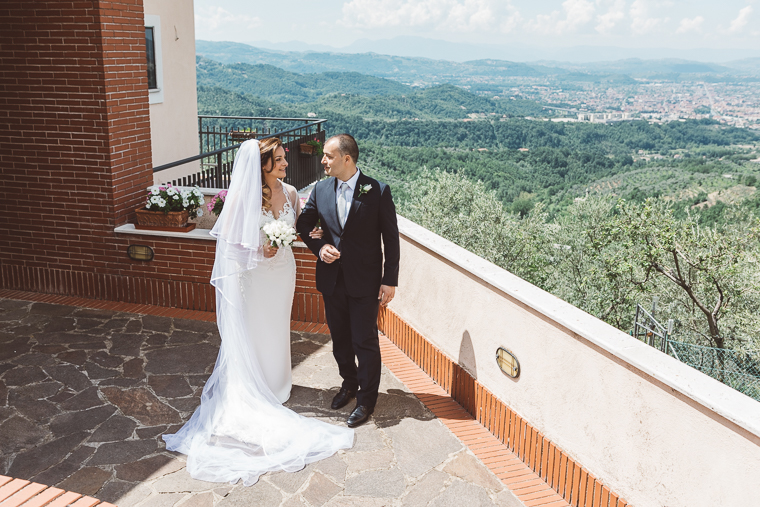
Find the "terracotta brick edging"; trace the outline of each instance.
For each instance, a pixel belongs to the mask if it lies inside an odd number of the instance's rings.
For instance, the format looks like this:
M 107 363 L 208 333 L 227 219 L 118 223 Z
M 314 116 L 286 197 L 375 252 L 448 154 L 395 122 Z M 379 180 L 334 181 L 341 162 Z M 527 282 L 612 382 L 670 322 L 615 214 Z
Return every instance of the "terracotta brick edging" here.
M 481 459 L 514 494 L 529 507 L 554 507 L 568 504 L 574 507 L 632 507 L 532 426 L 391 310 L 386 307 L 379 310 L 378 327 L 386 339 L 381 341 L 384 362 L 412 391 L 445 424 Z
M 93 507 L 97 505 L 101 507 L 116 507 L 112 504 L 107 503 L 91 497 L 72 492 L 67 492 L 60 489 L 20 479 L 14 479 L 10 477 L 0 475 L 0 504 L 4 507 Z

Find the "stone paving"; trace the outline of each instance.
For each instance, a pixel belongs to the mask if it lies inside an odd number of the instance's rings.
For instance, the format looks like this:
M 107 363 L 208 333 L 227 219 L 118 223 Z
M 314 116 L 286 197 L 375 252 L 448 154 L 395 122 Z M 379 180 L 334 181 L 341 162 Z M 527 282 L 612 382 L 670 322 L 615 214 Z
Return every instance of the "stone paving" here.
M 491 506 L 514 507 L 524 505 L 384 367 L 377 409 L 370 422 L 356 429 L 355 446 L 295 473 L 266 473 L 254 487 L 196 481 L 186 473 L 183 455 L 166 451 L 160 434 L 177 430 L 197 406 L 202 387 L 213 367 L 220 340 L 214 323 L 20 301 L 0 298 L 0 473 L 81 493 L 125 507 L 300 506 Z M 288 406 L 302 414 L 342 425 L 354 404 L 337 412 L 328 406 L 340 383 L 327 335 L 291 332 L 294 386 Z

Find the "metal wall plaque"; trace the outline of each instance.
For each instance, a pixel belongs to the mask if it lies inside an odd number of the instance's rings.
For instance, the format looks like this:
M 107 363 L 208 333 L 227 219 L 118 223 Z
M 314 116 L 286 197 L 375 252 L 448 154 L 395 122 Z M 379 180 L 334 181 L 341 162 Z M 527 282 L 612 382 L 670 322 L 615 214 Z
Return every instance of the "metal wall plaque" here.
M 496 352 L 496 361 L 500 369 L 507 375 L 513 378 L 518 378 L 520 374 L 520 367 L 519 362 L 515 356 L 509 351 L 503 347 L 499 347 Z
M 152 248 L 148 246 L 140 245 L 130 245 L 127 250 L 127 253 L 130 259 L 134 260 L 145 261 L 151 261 L 154 257 L 154 252 Z

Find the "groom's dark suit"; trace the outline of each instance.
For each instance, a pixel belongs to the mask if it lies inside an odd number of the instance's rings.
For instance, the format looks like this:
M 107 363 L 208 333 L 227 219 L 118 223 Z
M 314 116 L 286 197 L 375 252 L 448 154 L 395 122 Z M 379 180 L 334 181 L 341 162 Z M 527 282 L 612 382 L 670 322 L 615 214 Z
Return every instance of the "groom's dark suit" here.
M 333 353 L 343 380 L 343 387 L 355 391 L 359 388 L 356 404 L 374 408 L 377 399 L 381 370 L 381 362 L 377 326 L 379 285 L 397 286 L 400 254 L 398 229 L 394 204 L 389 186 L 373 179 L 360 172 L 345 225 L 341 228 L 336 205 L 336 196 L 339 180 L 333 177 L 316 184 L 301 214 L 296 227 L 302 239 L 318 258 L 316 273 L 317 288 L 324 296 L 327 321 L 333 341 Z M 323 262 L 318 254 L 325 244 L 334 245 L 340 252 L 340 258 L 331 264 Z M 325 235 L 320 239 L 311 239 L 308 234 L 315 226 L 318 218 Z M 361 188 L 371 184 L 371 189 L 362 195 Z

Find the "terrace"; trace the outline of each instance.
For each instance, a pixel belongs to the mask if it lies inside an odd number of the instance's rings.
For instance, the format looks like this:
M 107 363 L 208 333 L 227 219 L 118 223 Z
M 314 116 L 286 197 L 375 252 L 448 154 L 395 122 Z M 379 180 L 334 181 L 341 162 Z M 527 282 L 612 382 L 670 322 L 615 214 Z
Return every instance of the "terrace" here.
M 134 230 L 130 225 L 149 185 L 183 165 L 177 184 L 204 184 L 212 192 L 225 184 L 235 144 L 245 136 L 273 134 L 303 138 L 325 130 L 313 119 L 238 119 L 255 125 L 214 126 L 227 145 L 208 145 L 203 154 L 155 173 L 152 162 L 144 42 L 145 34 L 141 0 L 68 6 L 66 11 L 34 12 L 15 0 L 9 6 L 10 26 L 0 58 L 19 85 L 5 89 L 1 112 L 15 128 L 0 133 L 1 207 L 9 219 L 0 226 L 0 506 L 92 506 L 102 501 L 122 506 L 305 505 L 469 505 L 609 507 L 754 505 L 760 470 L 760 404 L 401 217 L 401 283 L 395 301 L 378 316 L 384 365 L 381 398 L 372 421 L 358 430 L 354 448 L 292 474 L 267 474 L 254 486 L 200 483 L 187 476 L 182 457 L 165 451 L 160 437 L 190 417 L 213 362 L 219 338 L 214 325 L 214 294 L 208 283 L 215 247 L 204 225 L 197 234 Z M 291 333 L 295 390 L 288 406 L 302 413 L 341 424 L 345 416 L 325 409 L 339 383 L 325 327 L 321 298 L 314 286 L 314 256 L 301 245 L 295 247 L 298 269 Z M 313 181 L 315 160 L 290 149 L 291 171 Z M 125 253 L 130 245 L 149 247 L 156 255 L 149 261 L 131 260 Z M 38 100 L 39 90 L 67 99 L 66 107 Z M 62 33 L 44 31 L 46 16 L 67 25 Z M 39 44 L 50 58 L 49 73 L 38 69 Z M 60 77 L 75 71 L 81 91 Z M 78 60 L 90 54 L 96 66 L 81 66 Z M 76 42 L 71 33 L 88 35 Z

